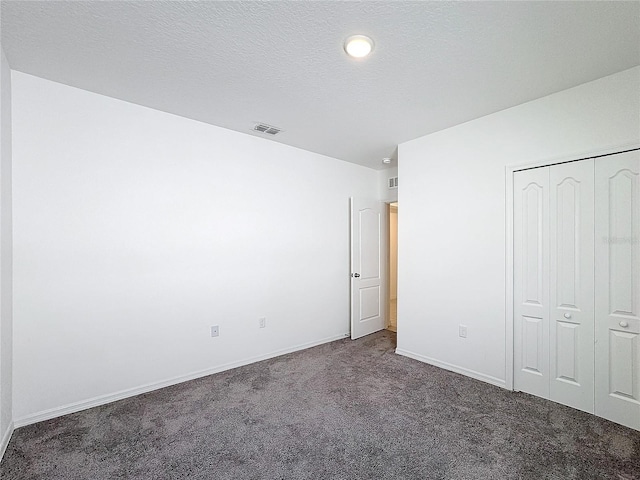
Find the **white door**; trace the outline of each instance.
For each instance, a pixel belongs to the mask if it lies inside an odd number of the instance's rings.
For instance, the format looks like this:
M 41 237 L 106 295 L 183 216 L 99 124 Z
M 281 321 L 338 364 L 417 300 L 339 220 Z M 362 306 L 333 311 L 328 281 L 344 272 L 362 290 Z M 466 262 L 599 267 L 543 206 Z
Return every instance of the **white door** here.
M 550 276 L 549 280 L 550 292 L 550 388 L 549 399 L 590 413 L 594 413 L 594 163 L 592 159 L 550 166 L 550 210 L 549 214 L 550 232 Z
M 593 160 L 584 161 L 520 171 L 514 174 L 514 303 L 515 389 L 529 393 L 590 412 L 594 409 L 594 376 L 593 241 Z
M 387 234 L 385 203 L 380 201 L 351 198 L 351 338 L 355 339 L 375 332 L 384 329 L 386 325 L 385 313 L 387 309 L 386 302 L 386 240 Z
M 595 282 L 597 295 L 595 303 L 596 325 L 596 393 L 595 414 L 636 429 L 640 429 L 640 152 L 634 151 L 596 160 L 595 232 L 596 250 Z
M 514 389 L 529 393 L 545 398 L 549 398 L 549 229 L 549 167 L 514 172 L 514 375 Z

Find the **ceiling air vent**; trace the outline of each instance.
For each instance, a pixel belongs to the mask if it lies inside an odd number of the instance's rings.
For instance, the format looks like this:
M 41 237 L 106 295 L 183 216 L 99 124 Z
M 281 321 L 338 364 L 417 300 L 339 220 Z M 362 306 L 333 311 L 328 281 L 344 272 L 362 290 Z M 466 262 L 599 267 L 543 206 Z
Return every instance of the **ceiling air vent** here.
M 262 133 L 270 135 L 275 135 L 281 132 L 283 130 L 281 129 L 276 127 L 261 123 L 259 123 L 254 126 L 253 130 Z

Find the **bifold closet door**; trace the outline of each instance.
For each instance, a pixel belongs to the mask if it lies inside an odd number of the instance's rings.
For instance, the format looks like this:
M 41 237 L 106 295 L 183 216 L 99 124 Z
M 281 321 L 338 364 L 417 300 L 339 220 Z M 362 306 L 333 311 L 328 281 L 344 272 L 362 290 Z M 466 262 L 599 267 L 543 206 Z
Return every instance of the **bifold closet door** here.
M 640 151 L 633 151 L 595 160 L 596 198 L 595 218 L 596 260 L 595 275 L 596 351 L 596 393 L 595 414 L 635 429 L 640 429 Z
M 550 276 L 549 280 L 550 292 L 550 386 L 549 399 L 590 413 L 594 413 L 594 160 L 580 161 L 550 166 L 550 209 L 549 214 L 550 234 Z
M 549 167 L 514 172 L 514 350 L 514 389 L 549 399 L 549 220 Z
M 593 160 L 589 160 L 516 172 L 514 176 L 514 339 L 515 389 L 529 393 L 590 412 L 594 409 L 593 327 L 594 321 L 593 292 L 593 214 L 594 177 Z

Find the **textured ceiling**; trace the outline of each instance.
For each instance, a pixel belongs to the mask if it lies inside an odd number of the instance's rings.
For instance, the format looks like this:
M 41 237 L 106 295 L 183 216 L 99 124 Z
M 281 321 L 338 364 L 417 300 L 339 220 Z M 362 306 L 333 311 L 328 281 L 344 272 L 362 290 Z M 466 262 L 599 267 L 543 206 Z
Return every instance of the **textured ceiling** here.
M 254 122 L 265 122 L 285 130 L 273 140 L 370 167 L 382 168 L 381 158 L 391 156 L 399 143 L 605 76 L 640 64 L 640 2 L 253 2 L 241 1 L 228 2 L 2 1 L 2 46 L 13 69 L 124 100 L 250 134 Z M 370 35 L 377 43 L 373 54 L 364 61 L 352 61 L 341 49 L 345 37 L 359 33 Z

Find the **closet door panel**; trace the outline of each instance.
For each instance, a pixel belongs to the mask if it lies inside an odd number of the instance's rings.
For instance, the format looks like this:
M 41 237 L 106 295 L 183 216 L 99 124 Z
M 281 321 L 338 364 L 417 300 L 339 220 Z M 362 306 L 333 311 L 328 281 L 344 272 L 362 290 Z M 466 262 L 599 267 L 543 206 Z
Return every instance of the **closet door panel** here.
M 592 159 L 550 166 L 550 336 L 550 400 L 592 413 L 594 409 L 594 299 L 594 163 Z
M 596 293 L 595 311 L 596 315 L 596 393 L 595 414 L 636 429 L 640 429 L 640 152 L 634 151 L 596 160 L 595 166 L 596 192 L 596 234 L 595 271 Z
M 515 389 L 546 398 L 549 396 L 549 270 L 549 192 L 549 167 L 516 172 L 514 174 L 514 334 L 515 356 L 514 361 L 515 373 L 514 377 Z

